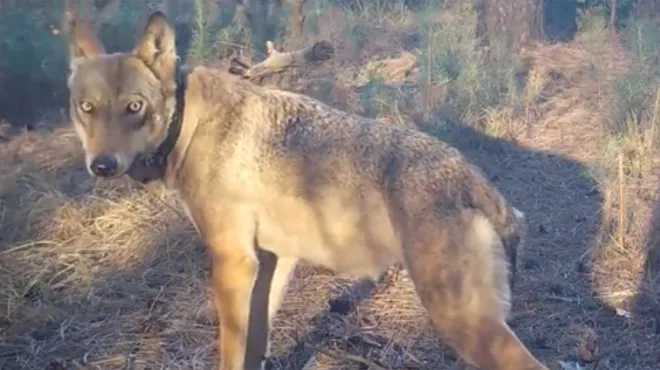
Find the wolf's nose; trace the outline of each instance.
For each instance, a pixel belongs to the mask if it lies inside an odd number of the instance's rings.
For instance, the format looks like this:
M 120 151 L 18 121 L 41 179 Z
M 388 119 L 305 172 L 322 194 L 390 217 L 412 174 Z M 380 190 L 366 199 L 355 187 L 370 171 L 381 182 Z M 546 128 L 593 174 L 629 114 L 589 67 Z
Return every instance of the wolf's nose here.
M 117 160 L 112 156 L 102 156 L 97 158 L 91 163 L 90 168 L 92 173 L 97 176 L 102 177 L 107 177 L 112 176 L 116 173 L 118 166 Z

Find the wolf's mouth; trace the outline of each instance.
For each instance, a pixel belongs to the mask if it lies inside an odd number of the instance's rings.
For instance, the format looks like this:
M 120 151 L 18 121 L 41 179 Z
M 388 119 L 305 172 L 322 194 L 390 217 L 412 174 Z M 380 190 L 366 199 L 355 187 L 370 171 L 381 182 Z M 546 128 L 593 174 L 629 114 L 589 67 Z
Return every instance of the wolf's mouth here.
M 146 153 L 139 153 L 131 163 L 125 174 L 135 181 L 145 184 L 157 179 L 162 178 L 164 174 L 164 164 L 160 156 Z

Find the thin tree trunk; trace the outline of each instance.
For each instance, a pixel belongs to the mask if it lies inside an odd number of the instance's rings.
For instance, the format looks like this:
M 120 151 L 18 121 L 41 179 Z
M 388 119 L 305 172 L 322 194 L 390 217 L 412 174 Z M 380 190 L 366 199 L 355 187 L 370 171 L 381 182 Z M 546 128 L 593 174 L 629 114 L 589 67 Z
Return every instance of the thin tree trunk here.
M 291 8 L 291 13 L 289 22 L 289 26 L 291 31 L 292 43 L 295 47 L 301 47 L 303 40 L 303 34 L 305 17 L 304 14 L 304 0 L 289 0 Z

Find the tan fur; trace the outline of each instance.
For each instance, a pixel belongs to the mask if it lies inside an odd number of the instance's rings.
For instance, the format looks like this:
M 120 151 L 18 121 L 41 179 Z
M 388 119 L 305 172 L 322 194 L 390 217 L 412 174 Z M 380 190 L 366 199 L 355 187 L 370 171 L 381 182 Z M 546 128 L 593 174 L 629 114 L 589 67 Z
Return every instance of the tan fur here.
M 476 168 L 455 149 L 419 131 L 387 125 L 333 108 L 307 96 L 257 86 L 222 71 L 197 66 L 188 74 L 182 130 L 168 161 L 164 183 L 177 191 L 193 223 L 213 256 L 213 288 L 220 325 L 219 336 L 220 370 L 241 370 L 260 353 L 249 353 L 248 330 L 258 332 L 255 338 L 268 336 L 268 327 L 250 327 L 248 318 L 252 300 L 265 298 L 251 294 L 260 270 L 257 246 L 279 256 L 269 293 L 268 322 L 275 315 L 290 274 L 299 259 L 329 268 L 339 273 L 375 278 L 388 266 L 401 260 L 409 271 L 418 293 L 440 334 L 465 360 L 484 369 L 546 369 L 528 351 L 506 324 L 510 297 L 508 275 L 524 230 L 524 214 L 513 208 Z M 154 150 L 165 138 L 175 105 L 174 34 L 162 13 L 153 13 L 134 52 L 108 55 L 88 30 L 74 29 L 71 45 L 70 108 L 73 124 L 83 144 L 88 166 L 99 156 L 114 156 L 119 162 L 115 176 L 126 174 L 138 154 Z M 136 100 L 145 104 L 140 112 L 127 113 L 126 106 Z M 84 101 L 95 105 L 91 114 L 80 111 Z

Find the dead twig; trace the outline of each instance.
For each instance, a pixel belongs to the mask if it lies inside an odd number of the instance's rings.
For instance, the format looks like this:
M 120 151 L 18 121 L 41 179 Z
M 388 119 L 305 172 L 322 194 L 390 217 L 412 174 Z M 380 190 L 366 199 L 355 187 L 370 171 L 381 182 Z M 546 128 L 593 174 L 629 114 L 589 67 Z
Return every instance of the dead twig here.
M 230 63 L 229 72 L 247 79 L 262 78 L 271 74 L 280 73 L 289 68 L 294 67 L 299 67 L 308 64 L 324 61 L 330 59 L 334 54 L 334 47 L 327 41 L 320 41 L 309 47 L 288 52 L 280 52 L 275 49 L 272 41 L 267 41 L 266 45 L 267 47 L 268 57 L 263 61 L 253 66 L 248 65 L 236 58 L 231 58 Z

